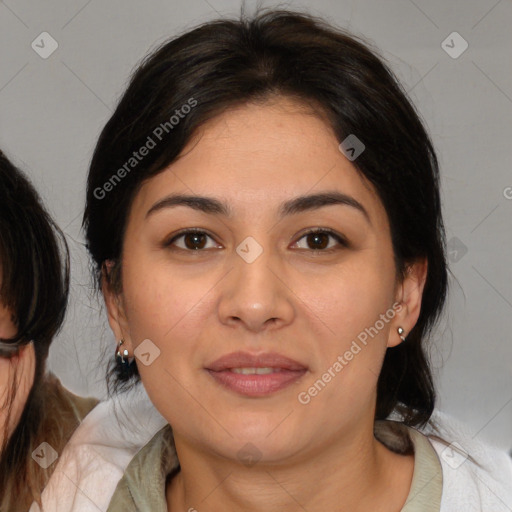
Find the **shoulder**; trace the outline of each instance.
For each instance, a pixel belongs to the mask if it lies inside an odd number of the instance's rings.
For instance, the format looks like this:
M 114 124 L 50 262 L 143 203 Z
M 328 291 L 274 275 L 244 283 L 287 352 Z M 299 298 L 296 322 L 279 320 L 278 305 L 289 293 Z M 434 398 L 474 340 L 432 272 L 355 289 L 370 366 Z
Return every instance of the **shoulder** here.
M 58 460 L 55 470 L 43 493 L 43 507 L 54 512 L 81 512 L 106 510 L 112 495 L 127 466 L 138 451 L 167 423 L 154 407 L 147 396 L 142 385 L 118 396 L 101 402 L 86 416 L 69 441 Z M 33 505 L 31 512 L 39 511 L 38 507 Z
M 107 512 L 135 512 L 141 510 L 166 510 L 165 488 L 168 475 L 175 475 L 180 467 L 175 448 L 171 425 L 166 425 L 141 449 L 131 461 L 111 498 Z
M 429 424 L 420 431 L 427 436 L 438 456 L 441 463 L 443 475 L 443 488 L 441 512 L 454 512 L 463 509 L 467 512 L 491 511 L 496 512 L 510 512 L 512 508 L 512 458 L 504 451 L 480 439 L 470 431 L 468 426 L 448 415 L 439 411 L 435 411 Z
M 100 401 L 94 397 L 83 397 L 75 394 L 63 386 L 59 378 L 51 372 L 46 377 L 43 384 L 45 400 L 50 408 L 59 408 L 60 412 L 58 416 L 62 417 L 62 412 L 74 418 L 76 422 L 81 422 L 84 418 Z
M 27 448 L 25 478 L 22 483 L 25 489 L 32 489 L 29 496 L 27 490 L 27 503 L 25 510 L 30 504 L 30 499 L 40 499 L 39 494 L 45 487 L 51 478 L 56 466 L 55 460 L 59 457 L 70 438 L 83 419 L 95 406 L 99 401 L 93 397 L 84 398 L 74 394 L 63 386 L 60 380 L 53 373 L 45 373 L 34 388 L 30 407 L 34 406 L 33 418 L 37 418 L 33 421 L 34 435 L 30 437 L 30 444 Z M 32 457 L 39 463 L 35 466 Z M 21 505 L 18 499 L 16 504 Z

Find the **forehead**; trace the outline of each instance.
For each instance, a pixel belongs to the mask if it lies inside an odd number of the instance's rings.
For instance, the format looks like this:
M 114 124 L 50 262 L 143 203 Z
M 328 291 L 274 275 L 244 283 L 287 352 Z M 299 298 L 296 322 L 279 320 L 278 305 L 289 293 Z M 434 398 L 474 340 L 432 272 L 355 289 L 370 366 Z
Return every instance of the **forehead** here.
M 327 190 L 336 190 L 351 195 L 364 204 L 372 218 L 379 219 L 385 211 L 373 187 L 346 157 L 339 151 L 339 143 L 332 129 L 320 113 L 297 101 L 282 98 L 263 104 L 250 104 L 228 110 L 202 125 L 186 146 L 177 160 L 161 173 L 145 182 L 134 202 L 134 209 L 148 209 L 157 201 L 170 192 L 216 196 L 229 202 L 234 212 L 251 211 L 273 208 L 290 197 Z

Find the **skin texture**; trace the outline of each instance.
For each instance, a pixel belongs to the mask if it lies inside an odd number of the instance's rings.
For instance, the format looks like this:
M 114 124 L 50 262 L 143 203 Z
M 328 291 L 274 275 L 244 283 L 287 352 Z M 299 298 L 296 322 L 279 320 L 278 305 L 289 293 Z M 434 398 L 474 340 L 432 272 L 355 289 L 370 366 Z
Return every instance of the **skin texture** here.
M 145 183 L 135 197 L 128 221 L 122 256 L 122 293 L 116 295 L 103 285 L 110 323 L 118 339 L 123 338 L 131 356 L 142 341 L 150 338 L 161 353 L 148 367 L 137 361 L 142 381 L 153 403 L 172 426 L 182 470 L 167 486 L 167 502 L 171 510 L 248 511 L 356 511 L 399 511 L 408 495 L 413 471 L 414 456 L 399 456 L 373 438 L 377 380 L 386 349 L 401 343 L 396 327 L 401 326 L 406 336 L 418 319 L 427 266 L 424 261 L 413 265 L 404 283 L 397 283 L 387 214 L 376 193 L 338 149 L 339 143 L 329 126 L 319 117 L 291 99 L 278 98 L 261 105 L 248 105 L 224 113 L 205 124 L 175 163 Z M 290 386 L 267 397 L 247 398 L 222 387 L 203 369 L 220 356 L 239 350 L 256 354 L 275 351 L 306 365 L 309 372 Z M 319 379 L 365 328 L 372 326 L 397 301 L 403 308 L 308 405 L 302 405 L 296 397 Z M 331 205 L 279 219 L 278 205 L 296 196 L 336 190 L 356 198 L 367 209 L 371 223 L 356 209 L 343 205 Z M 163 208 L 147 216 L 151 207 L 173 192 L 214 197 L 229 203 L 232 218 L 198 212 L 186 206 Z M 200 241 L 201 251 L 186 248 L 184 236 L 165 245 L 182 228 L 202 228 L 212 237 Z M 236 253 L 237 246 L 250 235 L 264 250 L 250 265 Z M 325 234 L 318 243 L 303 235 L 308 228 L 329 228 L 348 239 L 348 248 Z M 242 465 L 237 452 L 248 442 L 256 447 L 261 457 L 254 466 Z
M 35 365 L 35 354 L 33 344 L 31 343 L 21 349 L 17 355 L 9 359 L 0 356 L 0 447 L 4 441 L 4 435 L 10 437 L 17 425 L 19 421 L 34 381 Z M 0 304 L 0 338 L 6 339 L 15 335 L 17 331 L 12 319 L 12 314 L 7 308 Z M 7 408 L 8 393 L 11 388 L 14 379 L 16 379 L 16 393 L 12 406 L 11 415 L 7 426 L 8 413 Z

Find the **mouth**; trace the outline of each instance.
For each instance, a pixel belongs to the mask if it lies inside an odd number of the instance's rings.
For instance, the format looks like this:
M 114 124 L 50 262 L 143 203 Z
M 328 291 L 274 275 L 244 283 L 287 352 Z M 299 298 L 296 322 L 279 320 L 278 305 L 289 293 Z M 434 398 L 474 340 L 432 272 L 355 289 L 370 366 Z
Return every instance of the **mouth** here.
M 263 397 L 274 393 L 296 382 L 308 371 L 307 367 L 294 360 L 276 353 L 266 353 L 257 355 L 241 352 L 235 352 L 216 360 L 205 368 L 212 378 L 220 385 L 238 394 L 250 397 Z

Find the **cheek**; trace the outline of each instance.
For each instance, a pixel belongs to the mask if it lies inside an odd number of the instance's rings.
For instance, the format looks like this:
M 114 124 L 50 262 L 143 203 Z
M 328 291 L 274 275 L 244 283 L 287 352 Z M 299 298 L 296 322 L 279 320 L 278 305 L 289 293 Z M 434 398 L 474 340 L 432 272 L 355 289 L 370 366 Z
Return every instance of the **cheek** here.
M 329 339 L 335 340 L 334 344 L 336 348 L 342 347 L 344 343 L 354 338 L 365 329 L 373 325 L 393 304 L 394 278 L 394 269 L 391 257 L 378 256 L 375 251 L 368 250 L 355 253 L 349 258 L 336 268 L 312 279 L 298 273 L 294 277 L 294 291 L 307 308 L 303 308 L 306 313 L 308 310 L 311 323 L 323 326 L 323 332 L 328 335 Z
M 2 306 L 0 306 L 0 338 L 6 339 L 14 337 L 16 334 L 17 330 L 12 320 L 12 316 L 9 310 Z
M 311 403 L 306 409 L 319 413 L 337 403 L 339 414 L 347 410 L 355 411 L 370 400 L 376 386 L 386 349 L 391 320 L 394 316 L 394 267 L 391 258 L 377 258 L 371 250 L 352 257 L 336 271 L 321 279 L 309 280 L 298 278 L 294 290 L 307 307 L 302 308 L 302 314 L 307 316 L 310 331 L 315 330 L 316 337 L 315 348 L 318 357 L 314 372 L 301 389 L 306 395 L 311 388 Z
M 123 270 L 123 296 L 130 338 L 135 355 L 150 354 L 146 356 L 137 358 L 137 366 L 144 385 L 152 401 L 159 410 L 165 412 L 169 406 L 169 396 L 173 397 L 171 412 L 177 409 L 183 411 L 190 407 L 190 396 L 183 391 L 193 382 L 196 370 L 204 364 L 205 350 L 203 332 L 213 332 L 212 325 L 215 321 L 213 295 L 207 293 L 219 279 L 215 271 L 199 276 L 192 276 L 190 271 L 178 271 L 163 263 L 141 266 L 136 259 L 131 260 L 127 258 Z M 152 271 L 142 274 L 139 268 L 148 268 Z
M 192 400 L 189 389 L 194 390 L 197 385 L 197 375 L 196 368 L 200 367 L 205 348 L 199 341 L 201 333 L 205 330 L 204 320 L 213 316 L 209 313 L 213 306 L 204 295 L 209 288 L 204 282 L 200 285 L 178 276 L 173 276 L 171 272 L 160 272 L 154 267 L 152 274 L 147 276 L 142 283 L 134 278 L 131 286 L 128 272 L 123 283 L 124 293 L 127 298 L 126 310 L 131 340 L 136 354 L 150 354 L 146 356 L 137 358 L 137 365 L 141 379 L 150 399 L 163 416 L 174 426 L 180 425 L 184 418 L 195 417 L 199 414 L 196 401 Z M 192 396 L 201 395 L 193 390 Z
M 196 307 L 201 307 L 202 299 L 209 284 L 203 280 L 185 279 L 177 272 L 173 272 L 164 266 L 153 266 L 151 272 L 145 273 L 143 279 L 139 278 L 140 272 L 132 271 L 127 265 L 124 277 L 123 284 L 125 308 L 130 330 L 132 342 L 136 345 L 145 339 L 151 339 L 158 344 L 171 341 L 177 331 L 184 336 L 183 327 L 189 325 L 191 320 L 197 317 Z
M 7 430 L 7 435 L 10 436 L 18 422 L 24 408 L 28 393 L 24 386 L 17 386 L 15 395 L 10 414 L 9 429 L 6 428 L 10 395 L 15 372 L 12 362 L 5 358 L 0 358 L 0 440 L 2 440 Z
M 7 410 L 6 412 L 7 404 L 8 392 L 10 380 L 10 365 L 8 360 L 0 357 L 0 440 L 2 440 L 2 437 L 5 431 L 5 425 Z

